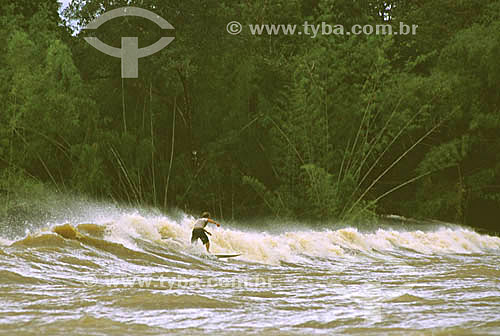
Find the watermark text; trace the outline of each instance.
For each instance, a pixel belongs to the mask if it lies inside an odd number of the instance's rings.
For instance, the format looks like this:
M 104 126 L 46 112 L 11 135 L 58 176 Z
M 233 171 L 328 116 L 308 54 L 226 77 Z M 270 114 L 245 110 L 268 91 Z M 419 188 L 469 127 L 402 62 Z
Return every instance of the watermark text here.
M 315 38 L 319 36 L 328 36 L 332 35 L 336 36 L 363 35 L 417 35 L 418 25 L 414 24 L 410 25 L 400 21 L 398 28 L 388 24 L 378 24 L 374 25 L 370 24 L 364 25 L 356 24 L 349 28 L 339 24 L 334 25 L 324 22 L 317 24 L 313 24 L 306 21 L 302 25 L 292 24 L 250 24 L 246 26 L 251 35 L 256 36 L 261 36 L 266 35 L 271 36 L 276 35 L 299 36 L 307 36 L 311 38 Z M 226 29 L 229 34 L 234 35 L 238 35 L 244 30 L 244 26 L 240 23 L 236 21 L 232 21 L 227 24 Z

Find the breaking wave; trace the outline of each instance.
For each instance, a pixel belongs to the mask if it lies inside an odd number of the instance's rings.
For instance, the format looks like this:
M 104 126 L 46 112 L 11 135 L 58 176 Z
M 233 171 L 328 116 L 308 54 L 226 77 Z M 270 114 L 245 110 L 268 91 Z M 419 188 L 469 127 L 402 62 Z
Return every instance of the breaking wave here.
M 206 227 L 211 233 L 211 253 L 242 253 L 236 260 L 266 264 L 293 263 L 306 263 L 317 258 L 334 261 L 340 258 L 390 257 L 414 254 L 463 254 L 480 253 L 500 249 L 500 238 L 476 233 L 470 229 L 459 227 L 436 227 L 424 229 L 402 230 L 391 228 L 380 228 L 369 233 L 355 227 L 317 230 L 306 228 L 280 232 L 258 232 L 242 225 L 234 224 L 224 225 L 220 227 Z M 199 257 L 207 254 L 201 244 L 190 245 L 190 236 L 194 218 L 185 214 L 175 219 L 164 216 L 149 216 L 136 213 L 124 213 L 109 219 L 100 218 L 94 222 L 80 223 L 54 224 L 27 234 L 24 238 L 11 240 L 0 237 L 0 245 L 9 246 L 79 249 L 83 246 L 90 246 L 99 250 L 114 253 L 124 258 L 133 253 L 142 253 L 153 254 L 157 251 L 179 256 L 192 256 Z

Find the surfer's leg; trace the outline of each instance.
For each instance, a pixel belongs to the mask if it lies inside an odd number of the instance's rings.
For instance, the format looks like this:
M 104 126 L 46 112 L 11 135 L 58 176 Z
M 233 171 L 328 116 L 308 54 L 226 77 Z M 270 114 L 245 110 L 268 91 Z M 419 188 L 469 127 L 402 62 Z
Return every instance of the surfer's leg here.
M 208 237 L 205 232 L 206 231 L 200 231 L 200 237 L 199 237 L 202 241 L 202 242 L 205 246 L 207 250 L 208 253 L 210 245 Z
M 203 240 L 202 232 L 204 235 L 204 232 L 202 230 L 198 229 L 193 229 L 192 233 L 191 242 L 192 244 L 197 243 L 195 242 L 199 239 L 202 240 L 203 244 L 205 243 L 204 238 Z

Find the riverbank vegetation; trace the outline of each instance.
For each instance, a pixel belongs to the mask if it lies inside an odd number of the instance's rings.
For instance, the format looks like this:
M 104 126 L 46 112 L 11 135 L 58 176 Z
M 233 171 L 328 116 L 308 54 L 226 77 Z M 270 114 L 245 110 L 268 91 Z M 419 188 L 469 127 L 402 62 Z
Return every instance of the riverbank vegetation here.
M 166 209 L 176 207 L 193 213 L 206 208 L 221 219 L 263 216 L 304 220 L 352 220 L 390 213 L 419 218 L 433 218 L 496 230 L 500 209 L 500 1 L 471 0 L 415 1 L 290 0 L 266 1 L 157 1 L 73 1 L 60 18 L 56 0 L 37 2 L 22 0 L 0 5 L 0 168 L 3 215 L 7 214 L 17 196 L 33 194 L 43 185 L 60 192 L 85 194 L 90 197 Z M 174 42 L 160 52 L 139 61 L 139 79 L 121 79 L 121 60 L 102 54 L 82 39 L 93 34 L 105 42 L 119 48 L 121 36 L 138 36 L 141 48 L 159 39 L 164 33 L 153 23 L 141 18 L 118 18 L 100 27 L 97 32 L 73 31 L 67 26 L 84 26 L 100 13 L 129 4 L 153 11 L 174 25 Z M 247 24 L 297 24 L 300 28 L 306 20 L 311 24 L 342 24 L 348 29 L 356 24 L 391 24 L 397 32 L 401 23 L 418 25 L 417 35 L 317 35 L 251 35 Z M 226 24 L 237 19 L 246 29 L 234 36 L 227 33 Z

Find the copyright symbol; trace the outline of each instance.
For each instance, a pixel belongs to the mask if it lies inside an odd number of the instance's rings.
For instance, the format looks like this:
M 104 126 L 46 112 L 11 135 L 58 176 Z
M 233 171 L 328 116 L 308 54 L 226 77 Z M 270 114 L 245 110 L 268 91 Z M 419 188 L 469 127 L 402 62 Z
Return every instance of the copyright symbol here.
M 227 32 L 232 35 L 236 35 L 240 34 L 243 28 L 241 24 L 242 23 L 240 23 L 236 21 L 232 21 L 228 23 L 226 27 Z
M 91 276 L 83 280 L 83 285 L 88 287 L 92 287 L 96 285 L 98 281 L 97 280 L 95 276 Z

